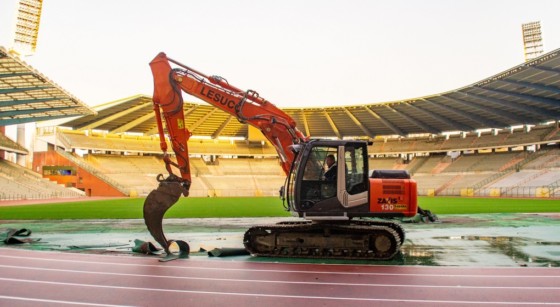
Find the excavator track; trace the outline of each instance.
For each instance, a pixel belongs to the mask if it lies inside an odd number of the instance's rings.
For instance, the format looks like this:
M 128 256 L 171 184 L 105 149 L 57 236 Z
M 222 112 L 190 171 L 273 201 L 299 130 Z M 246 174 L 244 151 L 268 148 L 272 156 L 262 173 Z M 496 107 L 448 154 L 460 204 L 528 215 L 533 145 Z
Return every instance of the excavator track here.
M 352 220 L 350 225 L 373 226 L 384 226 L 389 227 L 395 231 L 396 231 L 400 239 L 400 245 L 404 244 L 405 238 L 405 232 L 401 225 L 397 223 L 391 221 L 385 220 L 377 220 L 362 219 L 360 220 Z M 277 225 L 308 225 L 314 222 L 310 220 L 306 220 L 304 221 L 285 221 L 277 223 Z
M 397 223 L 395 228 L 390 226 L 391 222 L 369 221 L 354 221 L 342 223 L 332 222 L 327 223 L 323 222 L 303 221 L 299 222 L 283 222 L 272 225 L 264 225 L 251 227 L 245 234 L 244 239 L 245 248 L 254 256 L 300 258 L 345 259 L 390 260 L 398 253 L 401 243 L 401 237 L 398 232 L 403 230 Z
M 390 221 L 386 220 L 358 220 L 352 222 L 355 223 L 359 225 L 363 225 L 367 226 L 371 225 L 382 226 L 388 227 L 394 230 L 398 234 L 400 241 L 400 242 L 399 246 L 403 244 L 405 240 L 405 233 L 404 229 L 400 226 L 400 224 Z

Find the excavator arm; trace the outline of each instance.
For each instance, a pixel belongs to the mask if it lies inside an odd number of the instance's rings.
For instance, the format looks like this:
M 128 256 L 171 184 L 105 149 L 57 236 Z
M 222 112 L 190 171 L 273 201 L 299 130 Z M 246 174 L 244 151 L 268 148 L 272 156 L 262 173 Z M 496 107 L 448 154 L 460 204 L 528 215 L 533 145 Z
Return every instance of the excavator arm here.
M 294 156 L 293 152 L 288 148 L 292 145 L 307 141 L 308 139 L 296 126 L 296 122 L 287 114 L 268 101 L 260 97 L 258 93 L 252 90 L 244 91 L 228 83 L 226 79 L 218 76 L 208 76 L 167 57 L 164 53 L 160 53 L 150 64 L 154 78 L 154 109 L 158 114 L 158 107 L 162 109 L 173 149 L 177 156 L 179 169 L 184 180 L 190 181 L 190 175 L 188 171 L 188 156 L 187 143 L 190 133 L 184 125 L 184 114 L 182 110 L 183 104 L 181 91 L 198 98 L 235 117 L 241 122 L 257 127 L 276 149 L 279 155 L 284 172 L 288 175 Z M 162 150 L 166 152 L 166 145 L 164 145 L 163 132 L 160 118 L 156 117 L 162 145 Z M 170 63 L 176 64 L 180 68 L 172 68 Z
M 165 53 L 159 53 L 150 64 L 154 80 L 153 104 L 160 140 L 160 146 L 163 152 L 166 169 L 169 174 L 168 178 L 158 177 L 159 187 L 148 195 L 144 205 L 144 219 L 149 231 L 159 244 L 163 246 L 168 255 L 170 255 L 169 247 L 170 243 L 165 237 L 162 226 L 163 215 L 179 199 L 181 195 L 188 196 L 191 180 L 187 142 L 191 134 L 185 125 L 182 92 L 192 95 L 237 118 L 240 122 L 249 124 L 259 129 L 275 148 L 280 158 L 280 162 L 283 170 L 288 176 L 294 159 L 294 154 L 290 146 L 308 141 L 308 137 L 298 130 L 295 122 L 291 117 L 271 103 L 259 96 L 257 92 L 250 90 L 244 91 L 228 83 L 226 79 L 216 76 L 208 76 L 167 57 Z M 171 147 L 175 154 L 177 162 L 171 160 L 168 150 L 163 122 L 164 120 Z M 179 169 L 179 175 L 173 174 L 173 168 Z M 174 64 L 177 68 L 172 68 L 170 64 Z

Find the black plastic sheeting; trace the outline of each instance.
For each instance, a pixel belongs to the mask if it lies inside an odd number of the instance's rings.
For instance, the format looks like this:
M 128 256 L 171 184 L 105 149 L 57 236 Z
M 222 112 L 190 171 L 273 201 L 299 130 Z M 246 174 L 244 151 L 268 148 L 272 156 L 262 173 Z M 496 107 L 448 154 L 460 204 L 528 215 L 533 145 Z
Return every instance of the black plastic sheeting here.
M 26 228 L 20 229 L 8 229 L 0 233 L 0 238 L 4 244 L 9 245 L 22 244 L 27 243 L 31 243 L 40 241 L 40 239 L 29 238 L 30 234 L 31 236 L 32 231 Z

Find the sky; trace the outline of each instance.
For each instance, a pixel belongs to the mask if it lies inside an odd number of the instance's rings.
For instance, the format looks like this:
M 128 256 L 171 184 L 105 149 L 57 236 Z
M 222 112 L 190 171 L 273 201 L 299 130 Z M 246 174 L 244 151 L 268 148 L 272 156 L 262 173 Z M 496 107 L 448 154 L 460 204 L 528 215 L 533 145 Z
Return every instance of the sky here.
M 229 0 L 200 1 L 182 0 L 153 1 L 143 0 L 44 0 L 36 54 L 23 59 L 86 104 L 93 106 L 139 94 L 152 95 L 153 87 L 149 62 L 160 52 L 207 75 L 220 75 L 238 88 L 255 90 L 263 97 L 280 107 L 322 107 L 366 104 L 395 101 L 435 94 L 463 87 L 508 69 L 524 62 L 521 24 L 541 20 L 545 53 L 560 48 L 560 1 L 552 0 L 458 0 L 386 1 L 285 0 L 281 1 Z M 0 45 L 9 47 L 6 39 L 11 19 L 9 3 L 16 0 L 0 0 Z M 186 94 L 185 101 L 198 101 Z

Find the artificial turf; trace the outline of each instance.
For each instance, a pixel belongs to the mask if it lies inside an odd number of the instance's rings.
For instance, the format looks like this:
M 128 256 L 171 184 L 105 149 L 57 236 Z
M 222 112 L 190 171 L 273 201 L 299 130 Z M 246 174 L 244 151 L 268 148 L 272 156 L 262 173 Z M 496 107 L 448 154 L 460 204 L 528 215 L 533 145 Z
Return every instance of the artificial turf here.
M 493 213 L 531 213 L 554 212 L 560 212 L 560 199 L 525 199 L 503 198 L 479 198 L 457 197 L 419 197 L 419 206 L 423 208 L 428 209 L 437 214 L 470 214 Z
M 8 206 L 0 207 L 0 220 L 47 220 L 70 219 L 142 219 L 144 198 L 131 198 L 127 199 L 104 200 L 17 206 Z M 209 218 L 232 217 L 285 217 L 290 215 L 284 208 L 280 199 L 273 197 L 193 198 L 182 198 L 166 213 L 165 218 Z M 519 199 L 485 198 L 424 197 L 419 197 L 419 205 L 424 209 L 428 209 L 437 214 L 467 214 L 490 213 L 526 213 L 549 212 L 560 212 L 560 199 Z
M 143 215 L 143 208 L 144 198 L 129 198 L 127 199 L 116 199 L 46 204 L 0 207 L 0 220 L 7 220 L 18 219 L 22 220 L 79 219 L 141 219 Z M 289 216 L 290 214 L 284 210 L 280 199 L 273 197 L 246 197 L 224 198 L 196 198 L 182 198 L 166 212 L 165 218 L 195 218 L 226 217 L 258 217 Z

